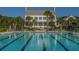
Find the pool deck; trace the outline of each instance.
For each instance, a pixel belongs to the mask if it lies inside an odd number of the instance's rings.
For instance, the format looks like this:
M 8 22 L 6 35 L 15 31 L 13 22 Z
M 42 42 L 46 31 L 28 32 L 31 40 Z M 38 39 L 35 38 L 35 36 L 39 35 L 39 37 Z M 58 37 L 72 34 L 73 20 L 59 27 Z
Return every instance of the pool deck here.
M 6 32 L 0 32 L 1 35 L 13 33 L 18 32 L 24 32 L 22 31 L 8 31 Z
M 18 32 L 40 32 L 38 33 L 47 32 L 72 32 L 70 31 L 43 31 L 37 30 L 35 31 L 10 31 L 4 32 L 0 32 L 1 35 L 13 33 Z M 73 32 L 74 34 L 78 34 L 79 36 L 79 32 Z

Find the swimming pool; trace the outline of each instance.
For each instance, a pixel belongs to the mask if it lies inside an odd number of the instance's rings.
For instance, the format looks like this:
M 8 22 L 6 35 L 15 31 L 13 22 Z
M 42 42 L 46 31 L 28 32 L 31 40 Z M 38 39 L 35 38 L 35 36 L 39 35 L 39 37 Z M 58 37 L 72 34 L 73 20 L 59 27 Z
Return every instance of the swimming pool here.
M 79 51 L 79 35 L 68 32 L 19 32 L 21 33 L 17 32 L 15 33 L 13 33 L 5 35 L 0 35 L 0 51 Z

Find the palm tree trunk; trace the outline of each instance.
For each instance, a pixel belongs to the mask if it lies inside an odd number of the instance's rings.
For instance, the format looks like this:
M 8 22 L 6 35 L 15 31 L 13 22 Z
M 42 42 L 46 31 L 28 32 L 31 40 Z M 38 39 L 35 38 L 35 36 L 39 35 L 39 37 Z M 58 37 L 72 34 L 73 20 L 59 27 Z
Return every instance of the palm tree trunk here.
M 33 25 L 33 29 L 35 29 L 34 23 Z
M 11 29 L 11 24 L 9 27 L 9 32 Z
M 48 30 L 48 23 L 49 23 L 48 19 L 47 19 L 47 30 Z M 47 17 L 48 18 L 48 17 Z

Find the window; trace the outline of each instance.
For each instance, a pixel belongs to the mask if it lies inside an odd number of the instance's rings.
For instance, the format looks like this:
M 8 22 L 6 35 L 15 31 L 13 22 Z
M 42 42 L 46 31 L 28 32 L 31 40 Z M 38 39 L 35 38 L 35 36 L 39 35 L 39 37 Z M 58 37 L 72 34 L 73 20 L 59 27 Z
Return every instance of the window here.
M 34 19 L 38 19 L 38 17 L 34 17 Z
M 46 20 L 46 17 L 43 17 L 44 20 Z
M 39 20 L 42 20 L 42 17 L 39 17 Z
M 39 26 L 42 26 L 42 22 L 39 22 Z
M 47 25 L 46 21 L 45 23 L 44 21 L 44 25 Z

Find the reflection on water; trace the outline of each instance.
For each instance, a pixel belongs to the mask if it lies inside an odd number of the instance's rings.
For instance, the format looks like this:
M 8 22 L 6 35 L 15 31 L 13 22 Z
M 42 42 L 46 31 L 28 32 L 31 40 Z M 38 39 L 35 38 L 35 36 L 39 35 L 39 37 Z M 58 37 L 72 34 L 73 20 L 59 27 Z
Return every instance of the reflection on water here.
M 13 38 L 12 37 L 12 35 L 9 35 L 9 39 Z
M 57 41 L 57 37 L 59 36 L 55 35 L 55 40 L 54 41 L 56 47 Z
M 41 36 L 36 34 L 37 36 L 37 43 L 39 47 L 40 43 L 40 40 L 38 40 L 40 37 Z
M 69 41 L 66 39 L 66 44 L 69 45 Z M 66 38 L 69 38 L 69 37 L 70 36 L 66 35 L 65 34 Z
M 14 34 L 14 38 L 16 38 L 17 37 L 15 33 Z
M 20 35 L 17 34 L 17 33 L 13 33 L 14 34 L 8 35 L 9 39 L 14 39 L 20 37 L 21 35 L 24 34 L 24 36 L 21 37 L 20 40 L 19 39 L 17 40 L 18 41 L 18 43 L 16 43 L 16 40 L 14 44 L 12 43 L 11 44 L 13 44 L 13 47 L 14 45 L 16 46 L 17 44 L 19 48 L 19 46 L 23 45 L 22 46 L 26 44 L 24 42 L 27 42 L 29 39 L 28 38 L 31 37 L 32 34 L 33 34 L 33 36 L 32 39 L 29 41 L 29 44 L 27 45 L 26 50 L 40 50 L 40 51 L 43 50 L 44 47 L 46 50 L 50 51 L 50 50 L 54 50 L 55 51 L 55 50 L 66 50 L 63 48 L 63 46 L 66 48 L 70 50 L 74 50 L 75 49 L 75 50 L 79 50 L 79 45 L 76 44 L 73 42 L 71 40 L 75 41 L 76 40 L 76 41 L 79 40 L 78 38 L 75 38 L 76 37 L 76 35 L 74 35 L 75 37 L 72 37 L 73 36 L 67 33 L 64 33 L 64 32 L 50 32 L 50 33 L 49 32 L 41 32 L 41 33 L 38 33 L 38 32 L 27 32 L 27 33 L 21 33 L 21 34 L 19 33 Z M 3 42 L 0 42 L 0 44 L 5 42 L 7 44 L 6 41 L 8 42 L 12 40 L 5 39 Z M 60 42 L 61 44 L 57 43 Z M 52 37 L 51 36 L 52 35 Z M 69 40 L 69 39 L 71 39 Z M 18 44 L 18 43 L 20 43 Z M 22 45 L 22 44 L 24 44 Z M 61 45 L 61 44 L 63 44 Z M 62 45 L 64 45 L 62 46 Z M 77 36 L 78 37 L 78 36 Z M 6 41 L 5 40 L 6 40 Z

